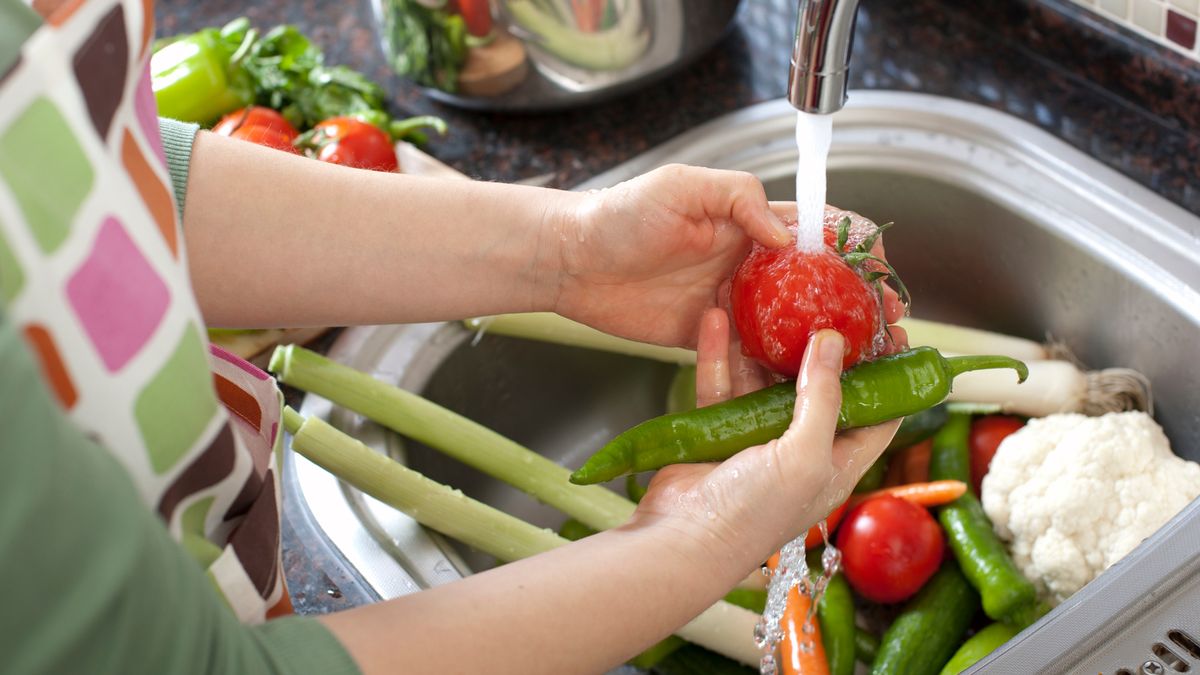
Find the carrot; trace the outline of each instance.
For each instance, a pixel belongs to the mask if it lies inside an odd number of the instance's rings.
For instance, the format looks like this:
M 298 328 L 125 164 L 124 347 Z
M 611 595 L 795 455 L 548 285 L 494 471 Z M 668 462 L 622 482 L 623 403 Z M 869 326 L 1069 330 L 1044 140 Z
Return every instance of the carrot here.
M 800 594 L 798 588 L 792 588 L 789 592 L 782 620 L 783 639 L 780 645 L 780 671 L 785 675 L 829 675 L 829 668 L 824 649 L 819 624 L 812 609 L 811 596 Z
M 903 499 L 919 506 L 930 507 L 938 506 L 952 502 L 962 496 L 967 490 L 966 483 L 956 480 L 938 480 L 940 481 L 912 483 L 886 488 L 859 495 L 854 495 L 850 501 L 851 507 L 872 498 L 884 495 L 890 495 Z

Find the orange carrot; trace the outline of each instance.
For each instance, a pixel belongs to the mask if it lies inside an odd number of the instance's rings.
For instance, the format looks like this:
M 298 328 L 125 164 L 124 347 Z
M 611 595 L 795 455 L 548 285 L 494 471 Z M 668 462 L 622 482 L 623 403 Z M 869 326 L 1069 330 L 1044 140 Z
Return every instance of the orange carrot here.
M 782 620 L 783 638 L 780 644 L 779 655 L 780 672 L 784 675 L 829 675 L 829 668 L 822 641 L 819 623 L 812 609 L 811 597 L 800 594 L 798 588 L 792 588 L 789 592 Z
M 962 496 L 967 490 L 966 483 L 956 480 L 938 480 L 940 481 L 912 483 L 886 488 L 859 495 L 853 495 L 850 502 L 853 506 L 878 496 L 889 495 L 903 499 L 919 506 L 928 507 L 938 506 L 952 502 Z

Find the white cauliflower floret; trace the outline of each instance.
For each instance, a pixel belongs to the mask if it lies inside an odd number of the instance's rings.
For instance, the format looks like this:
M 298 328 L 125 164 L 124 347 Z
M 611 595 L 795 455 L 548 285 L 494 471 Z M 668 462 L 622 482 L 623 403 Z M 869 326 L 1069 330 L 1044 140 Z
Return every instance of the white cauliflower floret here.
M 1200 465 L 1175 456 L 1161 428 L 1144 412 L 1126 412 L 1093 417 L 1064 413 L 1034 420 L 1001 442 L 982 484 L 982 504 L 1000 537 L 1009 542 L 1015 563 L 1050 603 L 1056 604 L 1069 597 L 1134 548 L 1200 494 Z

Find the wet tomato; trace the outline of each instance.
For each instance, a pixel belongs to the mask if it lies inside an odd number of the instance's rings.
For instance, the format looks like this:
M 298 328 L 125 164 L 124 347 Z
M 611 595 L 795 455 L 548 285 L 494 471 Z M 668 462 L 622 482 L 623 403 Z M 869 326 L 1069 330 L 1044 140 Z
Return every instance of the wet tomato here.
M 882 348 L 882 320 L 880 293 L 830 245 L 828 233 L 826 249 L 814 252 L 804 251 L 795 246 L 771 249 L 756 244 L 734 273 L 730 299 L 733 318 L 743 346 L 743 353 L 783 376 L 793 377 L 798 373 L 806 347 L 812 335 L 822 329 L 833 329 L 842 334 L 847 342 L 842 366 L 847 367 L 878 355 Z
M 914 595 L 939 568 L 945 552 L 944 535 L 939 525 L 926 509 L 895 497 L 887 495 L 869 499 L 849 511 L 838 532 L 837 545 L 843 555 L 843 568 L 849 583 L 863 598 L 880 603 L 893 603 L 902 601 Z

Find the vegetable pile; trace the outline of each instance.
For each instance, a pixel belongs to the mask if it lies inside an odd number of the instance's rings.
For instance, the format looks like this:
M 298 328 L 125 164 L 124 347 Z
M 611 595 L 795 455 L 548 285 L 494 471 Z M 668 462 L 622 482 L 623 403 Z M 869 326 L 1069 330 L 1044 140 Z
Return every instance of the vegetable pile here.
M 393 120 L 385 109 L 385 94 L 379 85 L 349 67 L 325 65 L 323 52 L 293 26 L 281 25 L 261 35 L 244 16 L 223 26 L 159 40 L 151 60 L 152 87 L 161 116 L 213 127 L 213 131 L 282 150 L 349 166 L 389 171 L 397 169 L 392 143 L 401 139 L 421 144 L 429 139 L 424 128 L 445 134 L 445 123 L 431 116 Z
M 1200 465 L 1173 456 L 1160 428 L 1144 412 L 1105 412 L 1150 404 L 1144 378 L 1129 371 L 1100 371 L 1113 386 L 1100 393 L 1061 384 L 1096 379 L 1066 358 L 1027 341 L 924 323 L 910 335 L 915 343 L 938 342 L 939 331 L 960 355 L 945 356 L 929 345 L 861 362 L 844 372 L 840 429 L 905 417 L 893 440 L 847 500 L 787 550 L 807 553 L 807 572 L 787 593 L 777 662 L 783 673 L 851 674 L 859 661 L 875 673 L 953 674 L 966 670 L 1011 639 L 1157 529 L 1200 492 Z M 624 523 L 645 491 L 635 474 L 678 462 L 719 460 L 780 435 L 791 420 L 795 388 L 790 382 L 701 409 L 694 409 L 694 367 L 683 365 L 668 392 L 669 415 L 647 421 L 617 437 L 574 473 L 494 432 L 416 395 L 291 345 L 277 350 L 269 367 L 281 381 L 326 398 L 522 490 L 566 515 L 557 535 L 515 519 L 397 464 L 329 426 L 289 410 L 285 421 L 296 451 L 426 525 L 504 561 L 534 554 Z M 750 638 L 769 599 L 756 575 L 678 632 L 630 662 L 658 673 L 751 673 L 761 654 Z M 641 350 L 548 316 L 488 318 L 512 334 L 683 362 L 680 350 Z M 975 383 L 973 401 L 956 400 L 950 384 L 991 369 L 1014 369 L 997 385 Z M 835 237 L 830 246 L 847 256 L 864 250 L 848 237 Z M 1085 409 L 1099 415 L 1058 414 L 1028 420 L 1031 410 Z M 627 499 L 596 483 L 626 475 Z M 797 578 L 780 552 L 764 565 Z M 884 278 L 869 268 L 858 277 L 869 289 Z

